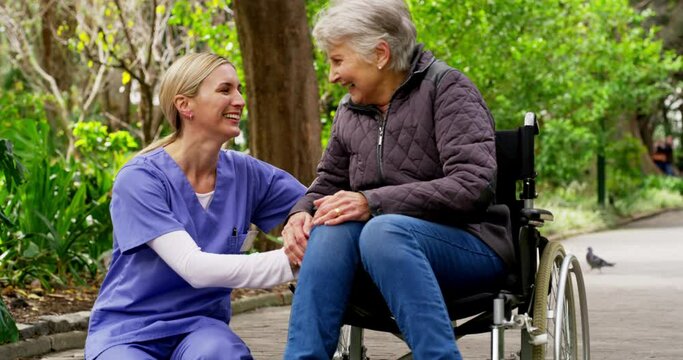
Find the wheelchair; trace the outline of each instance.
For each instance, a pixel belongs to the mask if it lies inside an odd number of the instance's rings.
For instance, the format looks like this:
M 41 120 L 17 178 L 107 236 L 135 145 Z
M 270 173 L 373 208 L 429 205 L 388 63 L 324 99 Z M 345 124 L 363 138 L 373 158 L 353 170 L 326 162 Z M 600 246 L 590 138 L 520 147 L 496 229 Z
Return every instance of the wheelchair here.
M 444 296 L 457 340 L 465 335 L 491 332 L 490 359 L 503 360 L 505 355 L 504 332 L 510 329 L 521 329 L 521 348 L 515 357 L 523 360 L 560 359 L 566 360 L 590 359 L 590 341 L 586 295 L 583 276 L 577 257 L 566 252 L 560 243 L 549 241 L 537 231 L 547 221 L 553 221 L 553 214 L 546 210 L 533 208 L 536 195 L 534 161 L 534 137 L 540 132 L 534 113 L 526 113 L 523 126 L 515 130 L 497 131 L 495 136 L 498 169 L 496 192 L 496 202 L 507 206 L 510 210 L 513 236 L 518 267 L 510 275 L 510 282 L 500 289 L 463 298 Z M 379 291 L 365 273 L 365 278 L 355 279 L 334 360 L 368 360 L 363 342 L 363 330 L 367 329 L 392 333 L 401 338 L 400 331 Z M 399 359 L 412 359 L 410 352 Z

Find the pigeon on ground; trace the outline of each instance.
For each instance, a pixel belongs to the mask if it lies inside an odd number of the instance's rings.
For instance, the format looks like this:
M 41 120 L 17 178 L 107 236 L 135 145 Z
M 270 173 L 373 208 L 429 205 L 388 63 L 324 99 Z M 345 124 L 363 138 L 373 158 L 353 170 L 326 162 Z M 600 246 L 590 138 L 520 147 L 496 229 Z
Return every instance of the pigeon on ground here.
M 601 268 L 607 266 L 607 267 L 611 267 L 615 265 L 615 263 L 611 263 L 601 258 L 593 253 L 593 249 L 589 246 L 587 249 L 586 259 L 592 270 L 597 267 L 601 272 Z

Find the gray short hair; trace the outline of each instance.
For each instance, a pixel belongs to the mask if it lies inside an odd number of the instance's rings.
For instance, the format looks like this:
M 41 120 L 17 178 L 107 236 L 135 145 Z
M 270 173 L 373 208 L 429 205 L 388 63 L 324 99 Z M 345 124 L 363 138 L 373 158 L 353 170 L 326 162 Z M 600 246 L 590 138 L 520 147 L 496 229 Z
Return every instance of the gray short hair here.
M 332 0 L 330 6 L 319 13 L 313 31 L 313 35 L 319 47 L 327 52 L 333 46 L 346 43 L 363 58 L 370 60 L 376 46 L 380 40 L 386 41 L 389 45 L 392 54 L 388 68 L 399 71 L 409 70 L 413 51 L 416 41 L 416 30 L 406 3 L 402 0 Z

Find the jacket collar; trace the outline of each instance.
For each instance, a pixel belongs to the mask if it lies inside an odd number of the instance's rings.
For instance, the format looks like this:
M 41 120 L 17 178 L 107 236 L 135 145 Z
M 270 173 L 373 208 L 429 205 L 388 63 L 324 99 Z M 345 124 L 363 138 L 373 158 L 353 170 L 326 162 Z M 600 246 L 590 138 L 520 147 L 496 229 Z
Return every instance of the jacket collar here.
M 408 89 L 417 81 L 422 79 L 425 73 L 435 60 L 434 56 L 430 51 L 424 50 L 424 44 L 417 44 L 413 51 L 409 75 L 405 81 L 399 86 L 394 95 L 393 98 L 400 97 L 403 92 Z M 341 105 L 346 105 L 351 109 L 356 111 L 376 113 L 381 113 L 378 107 L 374 105 L 362 105 L 353 103 L 348 93 L 341 100 Z
M 434 56 L 430 51 L 424 50 L 424 44 L 417 44 L 413 52 L 411 63 L 411 67 L 409 79 L 415 76 L 415 75 L 424 73 L 435 60 Z

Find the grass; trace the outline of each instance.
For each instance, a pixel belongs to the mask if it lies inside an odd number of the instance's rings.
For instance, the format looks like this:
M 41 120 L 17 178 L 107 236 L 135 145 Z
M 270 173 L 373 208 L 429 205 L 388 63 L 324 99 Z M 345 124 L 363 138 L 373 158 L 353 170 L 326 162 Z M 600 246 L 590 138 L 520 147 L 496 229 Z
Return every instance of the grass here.
M 542 194 L 536 201 L 536 207 L 550 210 L 555 215 L 555 221 L 545 225 L 542 232 L 547 236 L 569 236 L 573 234 L 595 231 L 614 227 L 627 219 L 654 213 L 664 210 L 683 208 L 683 193 L 678 189 L 683 180 L 678 179 L 673 181 L 646 181 L 647 186 L 636 189 L 618 199 L 609 201 L 605 206 L 598 205 L 596 196 L 585 183 L 574 183 L 564 188 L 538 191 Z

